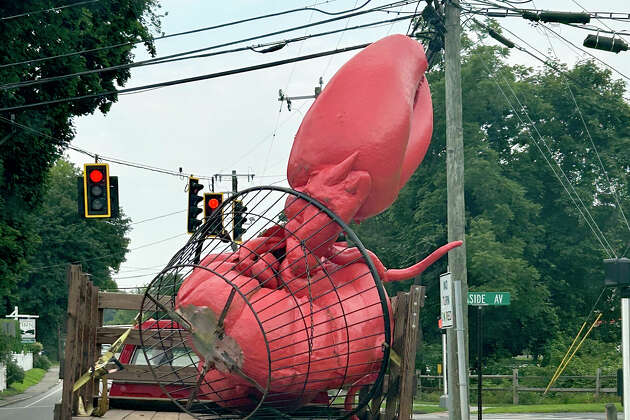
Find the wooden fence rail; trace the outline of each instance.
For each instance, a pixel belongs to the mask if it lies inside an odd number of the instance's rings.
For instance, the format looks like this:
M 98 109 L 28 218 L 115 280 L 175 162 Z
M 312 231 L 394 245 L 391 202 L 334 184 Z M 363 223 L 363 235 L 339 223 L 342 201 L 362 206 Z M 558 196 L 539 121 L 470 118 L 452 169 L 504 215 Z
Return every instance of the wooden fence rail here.
M 544 392 L 546 388 L 540 387 L 524 386 L 522 382 L 534 380 L 549 380 L 548 376 L 539 376 L 535 375 L 527 376 L 519 376 L 518 369 L 514 369 L 512 375 L 497 375 L 493 374 L 483 375 L 483 379 L 484 383 L 483 390 L 492 391 L 507 391 L 512 392 L 514 404 L 519 404 L 519 392 Z M 585 380 L 594 381 L 594 387 L 551 387 L 548 392 L 582 392 L 593 393 L 596 397 L 603 393 L 617 393 L 616 379 L 616 375 L 601 375 L 602 369 L 598 368 L 595 375 L 573 376 L 560 376 L 556 382 L 561 382 L 571 380 Z M 423 375 L 417 370 L 416 372 L 418 388 L 418 393 L 429 391 L 443 391 L 442 375 Z M 486 382 L 486 380 L 505 380 L 511 382 L 510 386 L 503 386 Z M 471 383 L 470 392 L 476 392 L 477 388 L 476 383 L 477 375 L 470 375 Z M 427 381 L 437 382 L 437 386 L 428 386 Z M 606 387 L 601 384 L 604 382 L 615 385 Z

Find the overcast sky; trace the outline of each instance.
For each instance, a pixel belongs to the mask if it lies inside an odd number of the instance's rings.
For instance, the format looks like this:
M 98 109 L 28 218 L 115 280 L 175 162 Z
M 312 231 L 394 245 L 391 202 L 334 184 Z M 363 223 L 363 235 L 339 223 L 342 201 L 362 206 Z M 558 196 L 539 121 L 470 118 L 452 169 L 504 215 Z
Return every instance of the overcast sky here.
M 97 114 L 75 119 L 76 135 L 73 145 L 100 154 L 153 166 L 207 177 L 219 173 L 226 174 L 232 172 L 256 174 L 252 183 L 239 178 L 239 188 L 269 184 L 286 185 L 286 165 L 294 135 L 312 100 L 294 101 L 291 113 L 278 100 L 278 90 L 282 88 L 289 96 L 310 95 L 321 76 L 325 84 L 339 67 L 357 52 L 351 52 L 247 73 L 120 96 L 107 115 Z M 186 241 L 186 179 L 110 163 L 111 175 L 119 176 L 120 206 L 135 224 L 129 234 L 131 250 L 121 268 L 114 276 L 121 288 L 147 284 Z M 205 74 L 375 41 L 389 34 L 407 32 L 408 20 L 294 43 L 274 53 L 262 54 L 250 51 L 134 69 L 128 87 Z M 251 1 L 161 0 L 163 11 L 169 14 L 163 18 L 162 31 L 168 34 L 319 3 L 318 7 L 331 12 L 353 8 L 364 0 L 300 1 Z M 302 11 L 292 14 L 195 34 L 156 41 L 158 56 L 214 45 L 331 18 L 316 12 Z M 369 14 L 245 43 L 240 46 L 279 40 L 393 18 L 397 15 L 382 13 Z M 519 18 L 503 18 L 498 22 L 546 54 L 553 55 L 547 37 L 529 23 Z M 590 11 L 630 12 L 629 0 L 579 0 L 580 4 Z M 630 76 L 630 52 L 616 54 L 588 50 L 623 73 Z M 551 35 L 553 48 L 563 62 L 572 64 L 585 56 Z M 555 31 L 581 47 L 587 31 L 553 24 Z M 557 10 L 581 10 L 573 0 L 539 1 L 536 6 Z M 515 62 L 538 67 L 540 63 L 517 51 L 510 58 Z M 90 159 L 75 152 L 69 152 L 70 159 L 80 167 Z M 617 30 L 630 31 L 630 23 L 621 24 L 606 19 L 605 23 Z M 229 177 L 214 186 L 217 192 L 231 190 Z M 146 52 L 140 47 L 135 50 L 137 60 L 148 58 Z M 373 0 L 366 9 L 391 2 Z M 141 221 L 174 212 L 178 213 L 151 221 Z M 416 5 L 409 5 L 399 11 L 413 11 Z M 515 37 L 505 33 L 520 45 Z

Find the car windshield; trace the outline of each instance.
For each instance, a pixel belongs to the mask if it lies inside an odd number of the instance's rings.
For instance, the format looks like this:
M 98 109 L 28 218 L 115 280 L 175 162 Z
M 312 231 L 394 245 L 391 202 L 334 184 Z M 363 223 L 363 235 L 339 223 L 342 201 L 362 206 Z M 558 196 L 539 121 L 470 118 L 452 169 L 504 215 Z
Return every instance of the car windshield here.
M 134 352 L 130 365 L 148 365 L 157 366 L 165 364 L 170 364 L 173 366 L 188 366 L 197 363 L 199 360 L 198 356 L 190 349 L 182 347 L 176 347 L 164 350 L 164 349 L 153 348 L 143 351 L 141 347 L 136 346 Z

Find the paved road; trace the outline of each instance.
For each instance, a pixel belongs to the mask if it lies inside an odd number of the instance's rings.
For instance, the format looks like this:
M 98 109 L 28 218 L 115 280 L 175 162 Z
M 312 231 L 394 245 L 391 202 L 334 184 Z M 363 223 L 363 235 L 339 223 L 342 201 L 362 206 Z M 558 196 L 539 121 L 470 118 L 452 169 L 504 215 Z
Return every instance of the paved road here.
M 62 385 L 61 383 L 41 394 L 32 397 L 26 400 L 17 402 L 0 408 L 0 420 L 13 420 L 17 419 L 24 420 L 53 420 L 53 411 L 55 403 L 59 402 L 61 398 L 61 393 Z
M 605 413 L 560 413 L 556 414 L 546 413 L 542 413 L 538 414 L 483 414 L 483 419 L 486 420 L 605 420 L 606 416 Z M 435 414 L 416 415 L 412 416 L 414 420 L 443 420 L 448 419 L 448 413 L 433 413 Z M 477 420 L 477 414 L 475 413 L 471 416 L 471 420 Z M 623 413 L 618 413 L 618 419 L 623 420 Z
M 54 404 L 60 401 L 62 385 L 58 378 L 59 372 L 58 366 L 51 368 L 45 375 L 39 383 L 27 389 L 25 393 L 6 398 L 0 401 L 0 420 L 52 420 Z

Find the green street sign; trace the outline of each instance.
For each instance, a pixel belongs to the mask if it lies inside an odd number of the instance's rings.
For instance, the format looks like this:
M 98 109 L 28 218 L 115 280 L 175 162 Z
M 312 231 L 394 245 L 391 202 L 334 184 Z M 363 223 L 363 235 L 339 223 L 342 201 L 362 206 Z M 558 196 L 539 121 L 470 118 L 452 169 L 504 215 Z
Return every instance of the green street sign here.
M 468 292 L 468 305 L 475 306 L 504 306 L 510 304 L 510 292 Z

